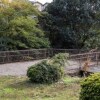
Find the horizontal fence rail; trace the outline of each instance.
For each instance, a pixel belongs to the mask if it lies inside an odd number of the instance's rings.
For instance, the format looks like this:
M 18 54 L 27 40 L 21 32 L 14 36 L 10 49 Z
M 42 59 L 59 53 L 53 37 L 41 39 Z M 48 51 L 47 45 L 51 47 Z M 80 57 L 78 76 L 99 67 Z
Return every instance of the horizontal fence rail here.
M 88 56 L 89 57 L 93 60 L 94 59 L 96 60 L 94 61 L 99 61 L 100 57 L 100 52 L 87 53 L 85 52 L 89 52 L 87 50 L 71 49 L 33 49 L 29 50 L 23 50 L 7 51 L 0 51 L 0 64 L 8 63 L 17 62 L 27 61 L 36 60 L 44 59 L 54 56 L 55 54 L 62 53 L 69 53 L 70 56 L 69 59 L 80 61 L 86 60 Z
M 70 55 L 70 57 L 69 58 L 77 60 L 87 60 L 85 59 L 90 58 L 92 60 L 97 60 L 95 61 L 100 60 L 100 52 L 91 52 L 93 53 L 88 53 L 76 54 Z
M 17 62 L 27 61 L 36 60 L 45 59 L 49 57 L 51 57 L 58 53 L 69 53 L 70 55 L 73 54 L 77 54 L 86 52 L 86 50 L 71 49 L 32 49 L 30 50 L 23 50 L 9 51 L 1 51 L 0 54 L 0 64 L 8 63 Z
M 88 66 L 93 67 L 99 67 L 100 63 L 100 52 L 94 52 L 90 53 L 76 54 L 70 55 L 69 58 L 71 61 L 78 62 L 73 64 L 74 65 L 75 65 L 79 67 L 80 68 L 81 67 L 82 68 L 84 64 L 87 60 L 88 59 L 90 59 L 90 65 Z

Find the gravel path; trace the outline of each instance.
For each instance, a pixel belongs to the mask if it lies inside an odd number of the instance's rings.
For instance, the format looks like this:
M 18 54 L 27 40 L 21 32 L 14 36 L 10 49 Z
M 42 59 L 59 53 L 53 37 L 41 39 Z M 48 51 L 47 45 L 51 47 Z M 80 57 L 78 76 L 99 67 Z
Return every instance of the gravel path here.
M 28 68 L 29 67 L 41 61 L 42 60 L 40 60 L 36 61 L 24 62 L 13 63 L 5 64 L 0 64 L 0 76 L 5 76 L 9 75 L 14 76 L 25 76 Z
M 37 63 L 43 61 L 41 60 L 36 60 L 36 61 L 22 62 L 14 63 L 4 64 L 0 64 L 0 76 L 9 76 L 7 75 L 14 76 L 26 76 L 27 70 L 29 67 Z M 68 61 L 68 63 L 66 65 L 65 69 L 67 73 L 71 72 L 72 73 L 75 71 L 79 70 L 79 66 L 80 67 L 78 62 L 72 61 Z M 90 72 L 100 72 L 100 67 L 91 67 L 90 70 Z
M 4 64 L 0 64 L 0 76 L 9 76 L 7 75 L 14 76 L 26 76 L 27 70 L 29 67 L 37 63 L 42 61 L 43 60 L 38 60 L 36 61 L 22 62 L 12 63 Z M 77 69 L 75 68 L 79 66 L 75 66 L 78 64 L 75 62 L 71 62 L 70 60 L 70 64 L 76 64 L 74 66 L 67 64 L 65 65 L 67 65 L 66 68 L 68 68 L 64 70 L 68 70 L 68 71 L 73 69 Z

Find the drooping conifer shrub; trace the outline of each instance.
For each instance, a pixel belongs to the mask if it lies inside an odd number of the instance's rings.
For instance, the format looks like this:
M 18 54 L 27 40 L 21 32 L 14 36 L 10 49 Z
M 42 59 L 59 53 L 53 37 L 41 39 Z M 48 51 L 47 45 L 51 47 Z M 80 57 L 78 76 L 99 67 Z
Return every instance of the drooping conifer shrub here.
M 64 65 L 66 58 L 67 60 L 68 55 L 66 54 L 60 54 L 56 55 L 50 59 L 49 60 L 45 60 L 40 63 L 37 64 L 30 67 L 27 72 L 27 75 L 32 82 L 37 83 L 51 83 L 56 82 L 60 79 L 61 79 L 64 74 Z

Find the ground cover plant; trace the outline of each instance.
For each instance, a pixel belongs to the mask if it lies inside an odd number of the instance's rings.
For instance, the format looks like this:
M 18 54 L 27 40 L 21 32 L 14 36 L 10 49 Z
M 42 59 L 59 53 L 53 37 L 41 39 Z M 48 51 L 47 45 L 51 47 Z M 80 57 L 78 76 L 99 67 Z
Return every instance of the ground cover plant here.
M 80 79 L 76 77 L 76 78 L 65 77 L 65 78 L 58 82 L 53 84 L 48 84 L 50 85 L 46 84 L 45 85 L 41 84 L 34 84 L 29 81 L 28 81 L 27 77 L 14 77 L 8 76 L 6 77 L 0 77 L 0 100 L 79 100 L 80 85 L 79 84 Z

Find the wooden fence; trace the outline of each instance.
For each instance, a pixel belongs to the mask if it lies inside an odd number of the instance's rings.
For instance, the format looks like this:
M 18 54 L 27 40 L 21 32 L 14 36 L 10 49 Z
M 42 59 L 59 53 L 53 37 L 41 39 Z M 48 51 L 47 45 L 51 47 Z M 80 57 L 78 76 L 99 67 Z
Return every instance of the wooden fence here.
M 49 57 L 51 57 L 58 53 L 65 53 L 74 54 L 78 54 L 82 52 L 87 52 L 85 50 L 71 49 L 34 49 L 30 50 L 23 50 L 9 51 L 1 51 L 0 54 L 0 64 L 9 63 L 14 62 L 18 62 L 27 61 L 34 60 L 45 59 Z
M 78 63 L 79 67 L 83 67 L 82 66 L 87 59 L 91 59 L 90 60 L 91 65 L 89 66 L 98 67 L 100 64 L 100 52 L 99 51 L 97 52 L 88 53 L 76 54 L 70 55 L 69 59 L 73 61 L 79 62 Z M 76 65 L 78 64 L 76 63 L 75 63 Z

